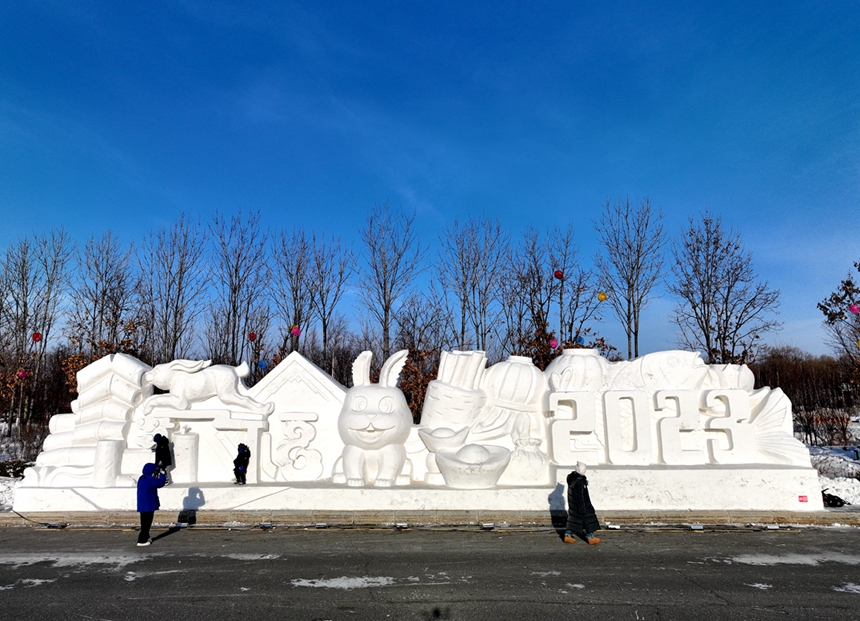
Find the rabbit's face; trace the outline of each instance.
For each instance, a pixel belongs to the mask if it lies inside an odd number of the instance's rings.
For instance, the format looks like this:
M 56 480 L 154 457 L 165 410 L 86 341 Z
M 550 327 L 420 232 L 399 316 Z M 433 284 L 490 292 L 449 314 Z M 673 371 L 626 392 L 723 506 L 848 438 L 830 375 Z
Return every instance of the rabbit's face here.
M 338 430 L 344 444 L 370 450 L 376 449 L 393 444 L 402 444 L 408 438 L 412 424 L 412 417 L 404 396 L 399 389 L 374 385 L 352 387 L 347 393 L 338 421 Z

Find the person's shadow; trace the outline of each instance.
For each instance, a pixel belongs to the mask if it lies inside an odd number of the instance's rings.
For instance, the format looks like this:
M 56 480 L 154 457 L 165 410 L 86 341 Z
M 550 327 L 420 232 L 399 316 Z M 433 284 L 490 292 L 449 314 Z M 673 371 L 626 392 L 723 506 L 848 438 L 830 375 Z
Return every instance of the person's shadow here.
M 153 538 L 153 541 L 163 538 L 180 531 L 184 525 L 190 526 L 196 523 L 196 511 L 205 504 L 205 498 L 202 491 L 199 487 L 189 487 L 187 496 L 183 498 L 183 507 L 177 518 L 176 525 L 172 527 L 163 533 Z
M 202 490 L 198 487 L 189 487 L 187 496 L 183 500 L 183 508 L 177 519 L 177 523 L 186 523 L 191 526 L 196 523 L 196 516 L 197 510 L 205 504 L 205 498 Z
M 549 510 L 552 524 L 560 538 L 564 539 L 564 534 L 567 522 L 567 511 L 565 503 L 564 492 L 565 488 L 561 483 L 557 483 L 556 487 L 548 497 Z

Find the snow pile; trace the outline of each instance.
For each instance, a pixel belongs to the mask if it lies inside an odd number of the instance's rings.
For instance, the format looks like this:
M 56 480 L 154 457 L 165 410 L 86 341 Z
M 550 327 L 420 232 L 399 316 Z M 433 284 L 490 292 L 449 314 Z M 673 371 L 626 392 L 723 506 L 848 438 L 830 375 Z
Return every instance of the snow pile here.
M 840 447 L 829 447 L 809 446 L 812 465 L 818 470 L 821 475 L 831 478 L 855 478 L 860 477 L 860 449 L 851 447 L 846 448 Z
M 20 480 L 15 478 L 0 477 L 0 510 L 10 510 L 13 504 L 14 494 L 14 486 Z
M 852 505 L 860 505 L 860 447 L 827 447 L 809 446 L 812 465 L 819 471 L 819 482 L 822 490 L 827 489 L 828 493 L 835 495 Z
M 5 461 L 10 461 L 18 458 L 18 446 L 15 441 L 8 432 L 8 428 L 7 423 L 0 423 L 0 462 Z
M 830 478 L 820 475 L 819 480 L 822 490 L 826 489 L 828 493 L 839 497 L 847 503 L 860 506 L 860 480 L 844 477 Z

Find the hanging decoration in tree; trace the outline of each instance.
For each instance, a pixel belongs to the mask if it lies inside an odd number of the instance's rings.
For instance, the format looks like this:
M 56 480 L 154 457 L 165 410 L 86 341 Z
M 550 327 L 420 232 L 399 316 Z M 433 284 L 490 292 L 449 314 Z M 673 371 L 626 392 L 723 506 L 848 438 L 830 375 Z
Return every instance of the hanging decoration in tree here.
M 29 374 L 27 370 L 21 369 L 17 372 L 17 377 L 22 380 L 27 378 Z
M 856 315 L 860 314 L 860 305 L 856 304 L 853 304 L 849 306 L 849 310 L 850 310 L 852 314 Z
M 581 346 L 584 345 L 585 341 L 584 337 L 580 334 L 581 335 L 577 335 L 576 340 L 576 344 Z
M 551 348 L 554 349 L 558 347 L 558 340 L 554 337 L 552 337 L 549 342 Z
M 256 340 L 257 336 L 258 335 L 254 332 L 250 332 L 248 335 L 249 340 L 252 342 L 253 342 Z
M 43 335 L 39 332 L 35 332 L 32 334 L 32 338 L 33 342 L 37 343 L 41 341 L 43 337 Z
M 562 270 L 558 269 L 557 268 L 554 272 L 554 277 L 559 280 L 563 279 L 564 275 Z
M 605 302 L 608 297 L 606 293 L 602 291 L 600 291 L 597 296 L 597 297 L 600 302 Z
M 293 325 L 290 330 L 291 334 L 296 337 L 300 336 L 301 332 L 301 330 L 298 325 Z
M 264 371 L 266 370 L 268 365 L 266 361 L 264 360 L 260 360 L 258 363 L 258 367 L 262 370 Z

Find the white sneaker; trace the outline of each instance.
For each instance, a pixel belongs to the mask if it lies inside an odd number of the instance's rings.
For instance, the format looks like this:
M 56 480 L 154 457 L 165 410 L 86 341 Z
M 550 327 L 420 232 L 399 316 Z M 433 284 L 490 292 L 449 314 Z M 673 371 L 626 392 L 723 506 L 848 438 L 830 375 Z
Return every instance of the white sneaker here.
M 144 542 L 143 543 L 139 542 L 138 541 L 137 546 L 140 547 L 148 546 L 152 543 L 152 539 L 151 538 Z

